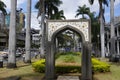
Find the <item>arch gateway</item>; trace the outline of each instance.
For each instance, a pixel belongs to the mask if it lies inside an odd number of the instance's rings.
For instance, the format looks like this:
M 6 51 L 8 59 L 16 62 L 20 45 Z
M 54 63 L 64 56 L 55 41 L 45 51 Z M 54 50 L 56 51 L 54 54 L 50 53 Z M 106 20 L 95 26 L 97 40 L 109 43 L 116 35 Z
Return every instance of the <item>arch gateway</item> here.
M 55 55 L 54 57 L 55 53 L 54 55 L 55 51 L 55 41 L 54 43 L 56 35 L 61 31 L 66 29 L 70 29 L 77 32 L 80 36 L 81 34 L 83 44 L 82 57 L 82 67 L 81 71 L 82 75 L 81 76 L 81 80 L 92 80 L 92 74 L 91 59 L 91 30 L 90 21 L 88 20 L 83 19 L 79 20 L 47 20 L 46 29 L 46 67 L 45 76 L 46 80 L 54 80 L 55 74 Z

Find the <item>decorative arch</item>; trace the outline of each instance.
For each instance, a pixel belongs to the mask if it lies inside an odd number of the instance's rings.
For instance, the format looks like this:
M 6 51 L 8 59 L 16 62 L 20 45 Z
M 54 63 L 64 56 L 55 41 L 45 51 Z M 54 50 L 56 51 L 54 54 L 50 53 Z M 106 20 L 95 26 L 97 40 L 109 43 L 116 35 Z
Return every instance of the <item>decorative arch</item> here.
M 90 41 L 91 43 L 91 34 L 90 36 L 91 32 L 91 28 L 89 24 L 90 24 L 90 21 L 89 20 L 85 20 L 81 19 L 83 20 L 48 20 L 47 23 L 47 31 L 45 32 L 49 32 L 47 34 L 47 40 L 50 41 L 51 41 L 53 34 L 54 34 L 59 31 L 66 28 L 69 28 L 76 31 L 77 32 L 81 34 L 82 38 L 84 37 L 84 41 Z
M 83 47 L 82 63 L 82 76 L 81 80 L 85 80 L 87 79 L 92 80 L 91 62 L 91 43 L 90 45 L 91 41 L 91 31 L 90 22 L 89 20 L 85 20 L 81 19 L 83 20 L 48 20 L 46 26 L 46 73 L 45 71 L 46 80 L 54 80 L 55 75 L 54 71 L 55 72 L 55 46 L 54 40 L 57 34 L 59 34 L 59 32 L 61 32 L 65 30 L 69 29 L 76 32 L 82 37 Z

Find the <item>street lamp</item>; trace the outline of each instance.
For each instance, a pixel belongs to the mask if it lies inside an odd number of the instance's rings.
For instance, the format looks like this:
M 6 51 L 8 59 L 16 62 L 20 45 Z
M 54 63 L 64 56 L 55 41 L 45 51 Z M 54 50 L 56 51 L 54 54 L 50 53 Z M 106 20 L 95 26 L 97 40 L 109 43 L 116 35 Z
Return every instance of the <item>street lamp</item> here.
M 98 41 L 98 50 L 99 48 L 99 39 L 100 35 L 99 34 L 97 35 Z
M 99 41 L 100 35 L 99 34 L 97 35 L 98 41 L 98 57 L 99 55 L 99 50 L 100 52 L 99 45 Z

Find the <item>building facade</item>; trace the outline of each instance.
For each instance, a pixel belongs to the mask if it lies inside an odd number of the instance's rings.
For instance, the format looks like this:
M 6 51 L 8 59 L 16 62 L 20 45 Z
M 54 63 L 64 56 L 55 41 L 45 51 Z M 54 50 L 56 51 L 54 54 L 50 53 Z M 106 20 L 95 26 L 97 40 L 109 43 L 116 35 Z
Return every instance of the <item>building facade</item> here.
M 4 48 L 8 47 L 9 32 L 10 18 L 10 13 L 6 15 L 3 15 L 2 11 L 1 13 L 0 11 L 0 49 L 4 49 Z M 17 46 L 20 45 L 21 46 L 25 46 L 23 45 L 25 42 L 25 35 L 24 31 L 21 30 L 24 28 L 25 28 L 25 17 L 24 12 L 23 14 L 21 10 L 16 10 L 17 12 L 17 16 L 16 14 L 17 19 L 16 20 L 17 24 L 16 29 L 17 35 L 16 36 L 17 42 Z
M 119 55 L 120 55 L 120 16 L 116 17 L 115 16 L 114 21 L 115 35 L 114 37 L 115 41 L 115 53 L 112 54 Z M 105 31 L 105 43 L 106 47 L 105 45 L 106 55 L 109 55 L 110 51 L 110 23 L 109 23 L 105 25 L 106 30 Z

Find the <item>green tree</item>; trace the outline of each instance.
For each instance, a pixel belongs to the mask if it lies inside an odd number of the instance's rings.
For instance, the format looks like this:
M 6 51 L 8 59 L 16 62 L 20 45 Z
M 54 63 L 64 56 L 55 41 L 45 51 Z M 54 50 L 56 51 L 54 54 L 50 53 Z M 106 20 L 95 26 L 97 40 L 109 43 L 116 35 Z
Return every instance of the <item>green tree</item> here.
M 64 11 L 62 10 L 58 11 L 57 13 L 53 14 L 54 15 L 50 18 L 53 19 L 58 19 L 62 20 L 66 19 L 64 15 Z
M 85 18 L 84 14 L 85 16 L 85 14 L 88 15 L 90 11 L 89 7 L 86 7 L 86 5 L 81 6 L 83 7 L 79 6 L 78 8 L 76 12 L 77 12 L 76 16 L 74 17 L 79 17 L 77 16 L 82 15 L 82 18 Z
M 98 0 L 99 4 L 99 14 L 100 26 L 100 30 L 101 44 L 101 57 L 104 58 L 105 56 L 105 51 L 104 50 L 105 44 L 104 31 L 104 22 L 105 24 L 104 19 L 104 11 L 103 4 L 108 6 L 108 0 Z M 94 0 L 89 0 L 89 3 L 92 5 L 94 2 Z
M 39 10 L 38 15 L 38 17 L 41 16 L 41 54 L 42 54 L 46 53 L 44 52 L 45 50 L 44 46 L 45 48 L 45 42 L 44 44 L 45 40 L 45 31 L 44 33 L 45 29 L 45 23 L 44 22 L 45 16 L 46 14 L 48 19 L 54 18 L 52 17 L 54 13 L 55 15 L 59 10 L 58 9 L 58 5 L 59 7 L 61 3 L 62 5 L 62 1 L 58 0 L 40 0 L 36 3 L 35 8 Z
M 96 47 L 98 43 L 98 36 L 100 33 L 100 25 L 98 21 L 98 17 L 95 17 L 95 12 L 90 13 L 88 14 L 91 20 L 91 26 L 92 30 L 91 28 L 92 38 L 92 43 L 95 44 Z
M 71 34 L 73 34 L 73 32 L 71 33 L 72 32 L 67 32 L 67 30 L 66 30 L 63 32 L 58 34 L 56 37 L 58 41 L 58 45 L 62 45 L 58 47 L 64 47 L 64 48 L 68 46 L 67 43 L 67 42 L 74 43 L 73 41 L 75 40 L 71 38 L 73 37 L 68 35 Z M 74 45 L 69 45 L 69 47 L 72 46 Z
M 0 0 L 0 12 L 1 10 L 3 14 L 6 15 L 7 13 L 5 7 L 6 9 L 6 5 L 4 4 L 5 3 Z
M 98 18 L 96 17 L 95 16 L 95 12 L 91 12 L 88 6 L 87 8 L 86 5 L 84 5 L 81 7 L 79 6 L 77 10 L 77 12 L 76 17 L 80 15 L 82 15 L 82 18 L 85 18 L 84 15 L 88 15 L 91 20 L 91 26 L 92 30 L 91 28 L 92 38 L 92 42 L 96 47 L 98 43 L 98 39 L 97 35 L 99 34 L 99 29 L 100 31 L 99 26 L 100 26 L 98 22 Z
M 35 7 L 36 9 L 40 9 L 39 10 L 38 16 L 40 16 L 43 11 L 43 6 L 44 8 L 45 14 L 46 14 L 48 19 L 51 19 L 53 15 L 54 14 L 58 12 L 59 11 L 58 8 L 60 5 L 61 3 L 62 5 L 62 1 L 58 0 L 40 0 L 36 3 Z M 42 4 L 44 1 L 44 5 Z

